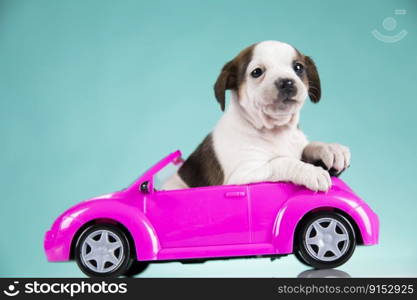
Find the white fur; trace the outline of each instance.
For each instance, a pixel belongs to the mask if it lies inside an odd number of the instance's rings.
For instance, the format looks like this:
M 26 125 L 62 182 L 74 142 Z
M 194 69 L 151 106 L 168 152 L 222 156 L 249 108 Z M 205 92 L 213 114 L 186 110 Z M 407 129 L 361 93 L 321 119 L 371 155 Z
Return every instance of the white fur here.
M 185 189 L 189 187 L 185 184 L 185 183 L 180 177 L 177 172 L 176 172 L 165 181 L 162 186 L 162 190 L 168 190 Z
M 306 137 L 297 127 L 301 109 L 308 94 L 308 88 L 296 74 L 293 69 L 293 62 L 297 54 L 294 48 L 287 44 L 275 41 L 267 41 L 255 45 L 252 59 L 247 68 L 245 81 L 240 87 L 238 93 L 232 90 L 230 105 L 219 121 L 212 133 L 214 150 L 224 173 L 224 184 L 241 184 L 265 181 L 287 181 L 302 185 L 314 191 L 327 191 L 331 186 L 331 180 L 328 172 L 322 168 L 301 161 L 302 154 L 312 160 L 322 160 L 329 169 L 333 167 L 340 172 L 350 164 L 350 153 L 347 147 L 336 144 L 327 144 L 319 142 L 309 143 Z M 278 101 L 278 93 L 274 82 L 280 78 L 290 78 L 294 80 L 297 88 L 297 94 L 293 97 L 296 104 L 286 105 Z M 176 173 L 164 186 L 168 189 L 185 188 L 185 184 Z M 265 71 L 260 78 L 254 78 L 250 76 L 251 71 L 258 67 Z
M 301 156 L 304 148 L 308 143 L 305 135 L 295 126 L 299 115 L 294 115 L 289 123 L 274 130 L 258 130 L 247 120 L 243 116 L 237 101 L 233 95 L 229 108 L 220 120 L 213 132 L 214 149 L 224 173 L 225 180 L 224 184 L 240 184 L 265 181 L 287 181 L 302 185 L 314 190 L 327 190 L 331 185 L 329 174 L 323 169 L 301 161 Z
M 293 70 L 293 61 L 296 55 L 295 49 L 290 45 L 276 41 L 266 41 L 256 45 L 253 52 L 253 56 L 251 61 L 248 65 L 246 73 L 246 80 L 241 86 L 239 90 L 239 102 L 253 125 L 259 129 L 271 129 L 275 127 L 287 124 L 293 115 L 297 113 L 302 106 L 307 96 L 308 92 L 307 88 Z M 278 92 L 274 82 L 281 78 L 290 78 L 294 80 L 297 88 L 297 94 L 293 98 L 297 101 L 295 105 L 285 105 L 277 100 Z M 264 72 L 262 76 L 258 78 L 252 78 L 249 73 L 256 68 L 261 68 Z

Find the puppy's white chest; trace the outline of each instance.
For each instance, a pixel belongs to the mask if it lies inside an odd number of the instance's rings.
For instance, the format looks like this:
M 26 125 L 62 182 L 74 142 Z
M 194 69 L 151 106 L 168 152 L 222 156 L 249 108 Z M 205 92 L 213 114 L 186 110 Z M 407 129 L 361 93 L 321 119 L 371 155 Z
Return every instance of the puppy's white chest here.
M 290 130 L 292 131 L 283 132 L 269 138 L 269 143 L 266 143 L 272 156 L 274 157 L 278 156 L 291 157 L 299 159 L 301 158 L 302 152 L 307 142 L 306 137 L 298 130 Z
M 302 152 L 307 143 L 307 140 L 303 133 L 297 129 L 287 129 L 289 130 L 263 135 L 261 134 L 257 135 L 232 132 L 225 130 L 214 130 L 214 149 L 224 172 L 226 180 L 238 173 L 245 173 L 245 170 L 256 169 L 268 163 L 272 160 L 279 157 L 289 157 L 297 159 L 301 159 Z

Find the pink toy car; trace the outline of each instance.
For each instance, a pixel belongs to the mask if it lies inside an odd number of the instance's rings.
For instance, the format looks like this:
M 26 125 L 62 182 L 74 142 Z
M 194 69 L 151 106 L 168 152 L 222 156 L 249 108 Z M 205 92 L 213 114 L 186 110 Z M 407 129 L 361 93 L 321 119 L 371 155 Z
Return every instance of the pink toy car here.
M 340 179 L 332 177 L 333 187 L 327 192 L 314 192 L 292 183 L 268 182 L 238 185 L 213 186 L 180 190 L 160 190 L 159 183 L 170 169 L 176 170 L 182 163 L 181 152 L 176 151 L 163 159 L 146 172 L 130 186 L 124 190 L 84 201 L 64 212 L 54 223 L 45 236 L 44 247 L 48 260 L 54 262 L 75 259 L 83 272 L 90 276 L 116 276 L 133 273 L 140 263 L 173 260 L 185 262 L 215 258 L 254 256 L 268 256 L 273 257 L 294 253 L 301 262 L 316 268 L 334 268 L 347 261 L 357 245 L 373 245 L 378 243 L 379 223 L 377 215 Z

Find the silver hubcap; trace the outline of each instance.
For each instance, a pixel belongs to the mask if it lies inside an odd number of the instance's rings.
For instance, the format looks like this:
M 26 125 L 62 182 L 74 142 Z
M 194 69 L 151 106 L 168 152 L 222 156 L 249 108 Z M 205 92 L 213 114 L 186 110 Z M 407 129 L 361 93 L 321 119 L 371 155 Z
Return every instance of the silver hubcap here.
M 334 261 L 341 257 L 347 252 L 350 243 L 349 238 L 348 230 L 342 223 L 335 219 L 325 217 L 327 218 L 321 218 L 313 222 L 308 228 L 306 232 L 306 248 L 308 252 L 312 257 L 322 261 Z
M 100 273 L 105 273 L 113 271 L 120 265 L 123 260 L 123 245 L 121 239 L 117 235 L 110 231 L 106 230 L 98 230 L 89 234 L 82 244 L 81 253 L 81 258 L 87 267 L 93 271 Z

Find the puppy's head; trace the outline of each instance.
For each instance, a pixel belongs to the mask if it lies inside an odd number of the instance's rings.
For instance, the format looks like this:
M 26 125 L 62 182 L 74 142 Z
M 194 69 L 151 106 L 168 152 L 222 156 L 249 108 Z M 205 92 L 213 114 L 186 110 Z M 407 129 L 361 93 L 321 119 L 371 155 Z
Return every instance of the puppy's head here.
M 243 50 L 232 60 L 225 64 L 214 86 L 215 95 L 223 111 L 225 107 L 225 91 L 229 89 L 236 95 L 239 104 L 250 118 L 257 123 L 257 127 L 271 128 L 287 124 L 299 111 L 308 95 L 313 102 L 319 102 L 321 94 L 320 79 L 315 65 L 311 58 L 302 54 L 288 44 L 276 41 L 265 41 L 253 45 Z

